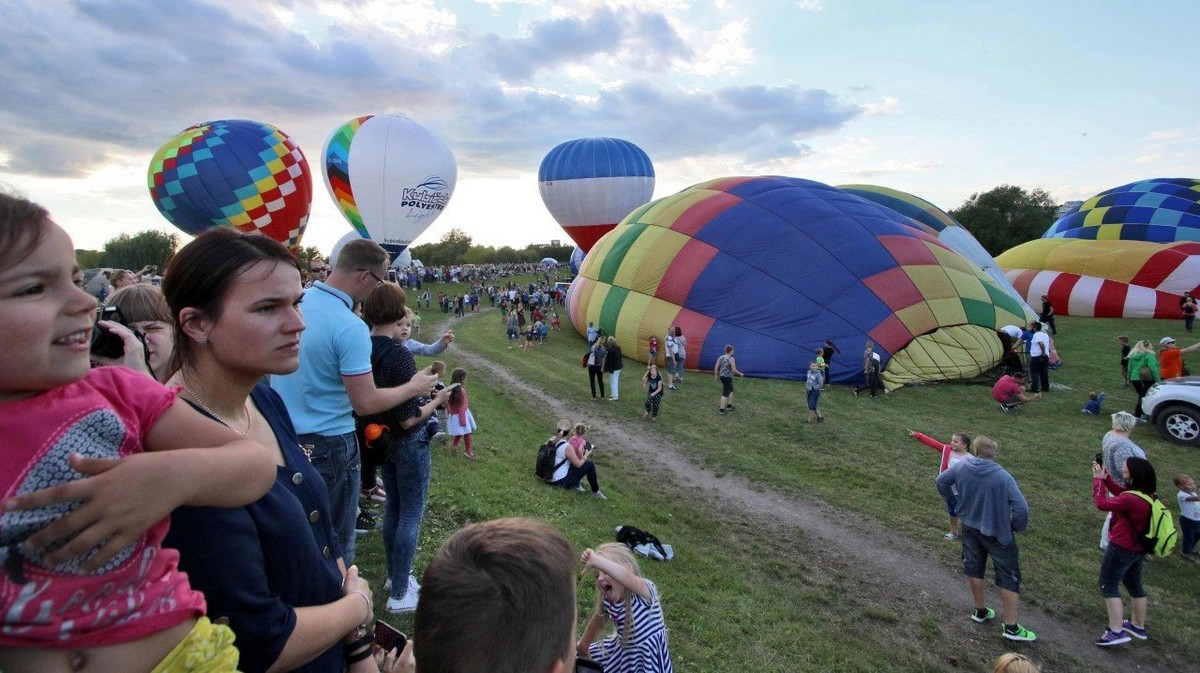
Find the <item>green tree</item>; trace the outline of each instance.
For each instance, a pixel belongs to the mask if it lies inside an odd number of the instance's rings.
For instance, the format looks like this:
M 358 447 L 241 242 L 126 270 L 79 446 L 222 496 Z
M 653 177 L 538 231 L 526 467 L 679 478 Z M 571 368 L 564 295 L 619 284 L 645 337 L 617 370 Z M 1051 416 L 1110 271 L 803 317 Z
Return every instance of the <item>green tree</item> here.
M 989 253 L 995 256 L 1017 245 L 1040 237 L 1053 223 L 1058 205 L 1046 191 L 1036 187 L 1030 193 L 1020 187 L 1006 184 L 985 192 L 973 194 L 963 205 L 948 213 L 978 239 Z
M 301 247 L 297 255 L 297 259 L 301 269 L 306 271 L 310 268 L 310 264 L 313 258 L 320 258 L 327 262 L 329 261 L 317 247 L 313 246 Z
M 116 268 L 138 270 L 147 265 L 155 265 L 162 269 L 179 248 L 179 235 L 150 230 L 139 232 L 133 235 L 123 234 L 106 242 L 104 246 L 104 253 L 107 265 Z
M 106 253 L 103 251 L 76 249 L 75 251 L 77 264 L 83 269 L 99 268 L 107 266 Z

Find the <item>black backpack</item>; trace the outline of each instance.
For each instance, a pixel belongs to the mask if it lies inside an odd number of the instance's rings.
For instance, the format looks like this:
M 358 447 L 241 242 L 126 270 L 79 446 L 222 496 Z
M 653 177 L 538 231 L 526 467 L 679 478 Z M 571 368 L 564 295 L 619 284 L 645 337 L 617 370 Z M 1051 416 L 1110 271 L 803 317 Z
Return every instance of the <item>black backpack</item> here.
M 564 459 L 556 464 L 555 459 L 558 447 L 560 443 L 566 443 L 566 441 L 556 437 L 548 441 L 538 448 L 535 469 L 535 474 L 544 481 L 551 482 L 555 473 L 567 460 L 564 452 Z
M 631 550 L 640 545 L 644 544 L 652 546 L 661 554 L 663 558 L 667 558 L 667 553 L 659 539 L 653 534 L 630 525 L 623 525 L 618 527 L 616 534 L 616 538 L 617 542 L 624 544 Z

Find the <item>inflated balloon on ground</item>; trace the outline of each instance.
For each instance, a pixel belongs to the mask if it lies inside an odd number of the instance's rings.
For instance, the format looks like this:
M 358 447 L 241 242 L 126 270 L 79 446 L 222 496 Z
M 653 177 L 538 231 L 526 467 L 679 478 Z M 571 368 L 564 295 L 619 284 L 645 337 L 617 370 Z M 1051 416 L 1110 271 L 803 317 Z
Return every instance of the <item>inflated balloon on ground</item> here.
M 686 366 L 710 371 L 727 343 L 735 346 L 740 369 L 754 376 L 803 380 L 816 348 L 833 338 L 844 352 L 833 359 L 831 381 L 854 384 L 862 380 L 861 352 L 865 340 L 874 340 L 885 361 L 884 381 L 891 388 L 910 381 L 968 379 L 996 366 L 1002 354 L 997 328 L 1026 319 L 1023 308 L 975 265 L 895 211 L 821 183 L 785 177 L 735 177 L 705 182 L 639 208 L 597 243 L 585 259 L 568 295 L 569 318 L 582 334 L 590 321 L 616 338 L 626 356 L 646 361 L 648 336 L 662 338 L 668 325 L 679 325 L 688 341 Z

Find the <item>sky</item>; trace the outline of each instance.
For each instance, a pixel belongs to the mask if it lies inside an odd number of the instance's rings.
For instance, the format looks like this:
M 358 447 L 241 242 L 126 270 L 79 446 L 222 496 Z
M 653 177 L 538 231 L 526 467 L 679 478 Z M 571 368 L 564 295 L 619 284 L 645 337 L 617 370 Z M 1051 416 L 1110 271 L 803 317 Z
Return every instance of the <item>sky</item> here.
M 906 191 L 951 211 L 975 193 L 1003 184 L 1043 188 L 1059 201 L 1084 199 L 1104 189 L 1150 177 L 1200 177 L 1200 90 L 1186 74 L 1200 58 L 1200 3 L 1188 0 L 1141 3 L 1104 0 L 1043 2 L 847 0 L 254 0 L 6 0 L 0 4 L 0 184 L 46 206 L 79 248 L 96 249 L 120 233 L 175 230 L 155 209 L 146 185 L 147 166 L 156 148 L 189 125 L 214 119 L 250 119 L 274 124 L 300 144 L 314 173 L 314 200 L 303 243 L 327 250 L 350 229 L 325 189 L 320 159 L 329 132 L 354 117 L 366 114 L 402 114 L 432 129 L 452 147 L 458 164 L 458 185 L 445 211 L 414 243 L 434 242 L 452 228 L 463 229 L 480 245 L 523 245 L 568 239 L 540 201 L 536 170 L 547 152 L 562 141 L 591 136 L 623 137 L 644 149 L 655 165 L 657 199 L 714 177 L 781 174 L 832 184 L 869 183 Z

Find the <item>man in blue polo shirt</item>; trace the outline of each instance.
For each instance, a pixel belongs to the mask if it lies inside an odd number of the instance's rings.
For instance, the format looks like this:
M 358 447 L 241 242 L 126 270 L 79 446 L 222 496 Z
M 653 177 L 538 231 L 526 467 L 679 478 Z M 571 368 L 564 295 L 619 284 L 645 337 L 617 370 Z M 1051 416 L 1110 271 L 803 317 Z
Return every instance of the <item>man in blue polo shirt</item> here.
M 394 388 L 376 389 L 372 375 L 369 327 L 353 312 L 354 304 L 362 301 L 381 283 L 387 268 L 388 255 L 378 244 L 367 239 L 356 239 L 345 244 L 327 281 L 317 281 L 304 294 L 302 309 L 307 330 L 301 339 L 298 370 L 291 374 L 272 377 L 271 385 L 284 399 L 302 445 L 312 445 L 311 463 L 322 476 L 328 490 L 334 529 L 342 542 L 345 566 L 352 565 L 355 548 L 355 524 L 362 461 L 354 432 L 354 414 L 365 415 L 388 410 L 415 396 L 428 394 L 437 378 L 426 371 L 419 372 L 407 384 Z

